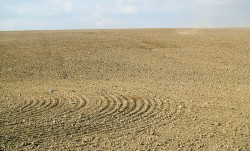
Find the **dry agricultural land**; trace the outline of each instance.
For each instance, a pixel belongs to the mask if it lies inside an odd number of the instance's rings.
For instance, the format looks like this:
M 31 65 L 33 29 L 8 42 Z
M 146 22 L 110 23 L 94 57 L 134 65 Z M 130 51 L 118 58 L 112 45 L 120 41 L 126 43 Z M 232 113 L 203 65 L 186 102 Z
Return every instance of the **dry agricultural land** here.
M 250 29 L 137 29 L 123 30 L 79 30 L 57 31 L 32 31 L 0 32 L 0 150 L 219 150 L 238 150 L 245 151 L 250 150 Z

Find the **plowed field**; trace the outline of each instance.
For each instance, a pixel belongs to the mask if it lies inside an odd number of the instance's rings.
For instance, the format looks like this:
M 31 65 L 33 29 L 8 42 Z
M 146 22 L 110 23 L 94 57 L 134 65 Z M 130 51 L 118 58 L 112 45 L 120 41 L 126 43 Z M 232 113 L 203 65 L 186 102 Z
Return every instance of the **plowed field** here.
M 127 30 L 79 30 L 57 31 L 26 31 L 0 32 L 0 150 L 219 150 L 250 150 L 250 29 L 133 29 Z

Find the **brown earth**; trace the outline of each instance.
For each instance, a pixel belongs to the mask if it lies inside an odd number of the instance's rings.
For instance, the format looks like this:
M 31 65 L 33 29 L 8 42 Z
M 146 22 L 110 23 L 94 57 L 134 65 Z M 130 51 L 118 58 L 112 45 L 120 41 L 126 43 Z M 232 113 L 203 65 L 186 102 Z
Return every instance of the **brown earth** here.
M 0 32 L 0 150 L 219 150 L 250 150 L 250 29 L 132 29 L 130 30 L 83 30 L 61 31 L 32 31 Z

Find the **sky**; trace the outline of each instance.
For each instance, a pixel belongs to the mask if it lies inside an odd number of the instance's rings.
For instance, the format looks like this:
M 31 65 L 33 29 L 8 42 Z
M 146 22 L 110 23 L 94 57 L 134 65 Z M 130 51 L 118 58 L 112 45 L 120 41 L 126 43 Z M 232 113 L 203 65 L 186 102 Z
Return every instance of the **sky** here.
M 0 0 L 0 31 L 19 30 L 45 30 L 68 29 L 97 29 L 130 28 L 210 28 L 233 27 L 250 27 L 250 0 Z

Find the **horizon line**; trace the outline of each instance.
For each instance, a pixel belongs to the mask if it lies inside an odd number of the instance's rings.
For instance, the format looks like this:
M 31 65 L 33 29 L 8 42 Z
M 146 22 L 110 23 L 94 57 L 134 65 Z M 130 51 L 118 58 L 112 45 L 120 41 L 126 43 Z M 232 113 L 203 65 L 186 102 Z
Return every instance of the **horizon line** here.
M 63 29 L 32 29 L 16 30 L 0 30 L 0 32 L 15 32 L 32 31 L 69 31 L 86 30 L 132 30 L 149 29 L 250 29 L 250 25 L 249 27 L 245 26 L 247 27 L 241 27 L 233 26 L 231 27 L 141 27 L 125 28 L 85 28 L 79 29 L 81 28 Z

